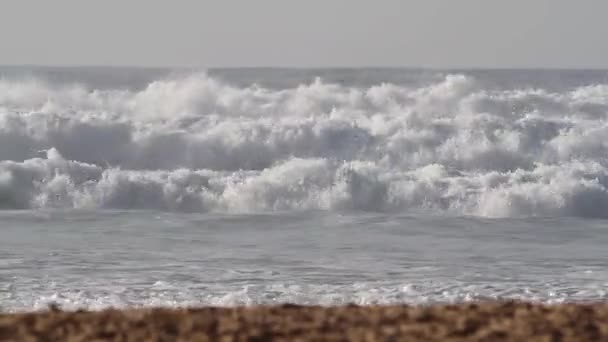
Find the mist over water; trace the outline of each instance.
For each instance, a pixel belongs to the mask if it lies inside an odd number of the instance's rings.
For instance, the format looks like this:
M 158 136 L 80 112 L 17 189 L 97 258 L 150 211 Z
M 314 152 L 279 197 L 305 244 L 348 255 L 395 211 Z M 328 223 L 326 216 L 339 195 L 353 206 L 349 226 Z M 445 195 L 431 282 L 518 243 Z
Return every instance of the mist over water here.
M 4 68 L 0 82 L 0 209 L 100 209 L 243 213 L 320 210 L 398 213 L 413 211 L 492 217 L 569 216 L 592 218 L 608 218 L 608 170 L 607 151 L 608 82 L 604 71 L 523 71 L 309 70 L 179 71 L 117 70 L 104 76 L 102 71 L 70 72 L 32 70 L 29 74 Z

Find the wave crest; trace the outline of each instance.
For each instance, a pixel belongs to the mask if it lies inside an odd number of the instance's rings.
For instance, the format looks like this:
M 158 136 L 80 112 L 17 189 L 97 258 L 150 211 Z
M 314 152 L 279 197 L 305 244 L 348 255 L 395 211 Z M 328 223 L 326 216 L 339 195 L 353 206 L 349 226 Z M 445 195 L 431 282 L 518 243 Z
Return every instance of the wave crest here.
M 447 75 L 443 81 L 425 86 L 382 84 L 365 88 L 326 83 L 320 79 L 292 88 L 275 90 L 258 86 L 236 87 L 202 73 L 152 82 L 140 92 L 122 89 L 99 90 L 76 85 L 54 85 L 35 80 L 17 81 L 0 80 L 0 208 L 101 208 L 193 211 L 342 210 L 364 210 L 385 211 L 419 209 L 495 217 L 540 215 L 559 216 L 608 217 L 607 148 L 603 138 L 608 132 L 608 85 L 587 86 L 557 93 L 539 89 L 485 90 L 474 78 L 464 75 Z

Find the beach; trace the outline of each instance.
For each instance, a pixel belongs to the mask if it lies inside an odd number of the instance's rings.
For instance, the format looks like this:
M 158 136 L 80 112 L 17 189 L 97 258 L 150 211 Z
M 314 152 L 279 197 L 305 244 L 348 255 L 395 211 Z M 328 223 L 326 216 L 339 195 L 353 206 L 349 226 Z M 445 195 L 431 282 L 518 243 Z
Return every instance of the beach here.
M 211 340 L 234 341 L 295 341 L 329 340 L 338 341 L 389 341 L 404 340 L 435 341 L 599 341 L 608 340 L 608 304 L 578 304 L 546 305 L 511 302 L 489 302 L 452 305 L 422 306 L 343 306 L 331 307 L 287 305 L 228 308 L 138 309 L 123 310 L 111 309 L 94 312 L 83 311 L 65 312 L 52 307 L 48 310 L 34 313 L 0 314 L 0 341 L 94 341 L 98 340 L 121 341 L 207 341 Z
M 483 1 L 479 0 L 281 1 L 8 1 L 0 2 L 0 341 L 571 341 L 608 341 L 608 92 L 608 1 Z

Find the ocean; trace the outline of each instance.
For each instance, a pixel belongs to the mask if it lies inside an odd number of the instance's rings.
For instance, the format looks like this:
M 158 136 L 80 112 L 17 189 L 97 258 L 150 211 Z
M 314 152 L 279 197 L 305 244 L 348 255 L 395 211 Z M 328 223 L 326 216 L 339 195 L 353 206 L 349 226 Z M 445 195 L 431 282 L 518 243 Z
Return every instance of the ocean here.
M 66 309 L 100 309 L 108 307 L 189 306 L 225 306 L 290 303 L 315 305 L 456 303 L 492 299 L 513 299 L 547 303 L 602 301 L 608 298 L 608 234 L 608 70 L 260 69 L 174 69 L 0 66 L 0 312 L 39 310 L 54 304 Z

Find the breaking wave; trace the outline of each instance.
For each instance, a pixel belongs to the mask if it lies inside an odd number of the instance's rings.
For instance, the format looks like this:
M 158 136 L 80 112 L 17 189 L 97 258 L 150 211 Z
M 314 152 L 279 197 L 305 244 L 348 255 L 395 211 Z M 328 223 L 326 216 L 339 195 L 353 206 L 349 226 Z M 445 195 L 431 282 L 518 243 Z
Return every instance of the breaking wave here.
M 147 209 L 196 212 L 249 212 L 283 210 L 342 210 L 387 211 L 424 210 L 491 217 L 542 216 L 572 216 L 608 218 L 608 83 L 555 92 L 538 88 L 490 90 L 466 74 L 447 75 L 442 81 L 425 86 L 382 84 L 369 87 L 354 87 L 320 80 L 286 89 L 272 89 L 257 85 L 237 87 L 202 73 L 153 81 L 144 90 L 92 89 L 77 84 L 53 84 L 36 79 L 0 81 L 0 209 L 63 208 Z

